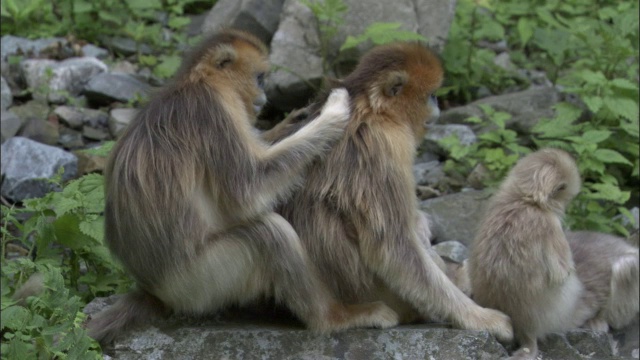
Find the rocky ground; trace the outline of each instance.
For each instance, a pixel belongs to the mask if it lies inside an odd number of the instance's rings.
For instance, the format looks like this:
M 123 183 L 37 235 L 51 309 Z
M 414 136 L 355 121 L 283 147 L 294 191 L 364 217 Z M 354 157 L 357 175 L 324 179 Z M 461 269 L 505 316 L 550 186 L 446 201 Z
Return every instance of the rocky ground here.
M 1 38 L 2 77 L 1 84 L 2 198 L 13 204 L 55 189 L 46 180 L 64 166 L 64 179 L 71 179 L 87 173 L 102 171 L 105 159 L 80 152 L 116 138 L 135 116 L 137 104 L 154 88 L 163 84 L 149 69 L 135 62 L 136 45 L 129 39 L 111 38 L 105 48 L 62 38 L 29 40 L 8 35 Z M 493 359 L 507 354 L 505 348 L 486 333 L 456 330 L 440 325 L 412 325 L 390 330 L 354 330 L 330 336 L 318 336 L 305 331 L 287 315 L 263 309 L 259 312 L 235 312 L 206 320 L 173 319 L 164 325 L 140 330 L 117 342 L 108 352 L 115 359 L 147 358 L 164 359 L 202 358 L 363 359 Z M 495 63 L 519 73 L 530 86 L 526 88 L 515 87 L 505 94 L 491 94 L 487 88 L 480 92 L 485 95 L 477 102 L 445 110 L 424 141 L 414 167 L 422 209 L 431 217 L 435 248 L 448 260 L 459 263 L 464 259 L 484 202 L 490 195 L 480 190 L 481 169 L 468 179 L 450 179 L 443 170 L 443 151 L 437 140 L 455 133 L 464 145 L 475 142 L 477 135 L 487 130 L 487 125 L 470 126 L 463 121 L 470 116 L 485 117 L 479 105 L 486 104 L 512 115 L 507 126 L 525 137 L 538 119 L 553 114 L 553 106 L 564 98 L 543 73 L 514 69 L 504 44 L 487 44 L 495 53 Z M 271 46 L 271 62 L 276 66 L 267 84 L 269 107 L 259 125 L 267 129 L 286 112 L 305 104 L 322 78 L 319 37 L 311 12 L 297 0 L 262 2 L 258 0 L 220 0 L 210 13 L 194 17 L 188 31 L 191 36 L 225 26 L 239 27 L 255 33 Z M 403 28 L 427 36 L 435 48 L 442 48 L 452 19 L 456 0 L 435 1 L 427 0 L 391 2 L 344 0 L 351 10 L 331 45 L 334 53 L 348 34 L 359 34 L 371 22 L 401 22 Z M 638 320 L 629 328 L 611 335 L 578 330 L 563 336 L 555 335 L 541 345 L 543 359 L 595 359 L 638 358 Z M 362 45 L 342 59 L 345 69 L 368 47 Z M 105 306 L 105 299 L 97 299 L 88 309 L 89 313 Z M 629 224 L 629 229 L 638 228 L 638 208 L 634 208 L 636 224 Z M 141 52 L 153 51 L 143 44 Z

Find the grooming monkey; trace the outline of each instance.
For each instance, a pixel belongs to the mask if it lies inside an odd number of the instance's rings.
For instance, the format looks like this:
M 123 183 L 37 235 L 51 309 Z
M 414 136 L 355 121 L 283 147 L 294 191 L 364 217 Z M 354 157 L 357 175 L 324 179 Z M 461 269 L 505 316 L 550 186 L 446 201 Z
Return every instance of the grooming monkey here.
M 338 88 L 330 94 L 317 117 L 295 133 L 271 147 L 261 140 L 251 126 L 265 100 L 261 82 L 268 68 L 266 47 L 254 37 L 242 32 L 226 30 L 206 38 L 184 62 L 173 81 L 150 99 L 113 149 L 105 173 L 106 182 L 105 237 L 110 249 L 135 279 L 139 289 L 122 297 L 116 304 L 93 317 L 87 325 L 90 335 L 102 343 L 109 342 L 125 328 L 170 311 L 194 315 L 210 313 L 232 304 L 242 304 L 269 295 L 285 305 L 311 329 L 322 332 L 360 326 L 387 327 L 397 325 L 397 314 L 380 302 L 346 306 L 336 300 L 319 278 L 292 226 L 272 209 L 278 201 L 284 199 L 300 182 L 307 165 L 327 152 L 333 142 L 343 134 L 349 112 L 347 91 Z
M 354 71 L 343 80 L 335 82 L 332 87 L 346 87 L 351 98 L 351 118 L 344 135 L 324 159 L 317 160 L 311 168 L 303 187 L 278 210 L 294 227 L 311 259 L 319 269 L 324 280 L 340 300 L 349 303 L 382 300 L 400 314 L 401 322 L 411 321 L 417 317 L 448 319 L 460 328 L 488 330 L 502 340 L 511 340 L 512 332 L 509 318 L 498 311 L 479 307 L 453 284 L 435 262 L 423 239 L 428 233 L 428 219 L 419 216 L 412 167 L 416 147 L 424 138 L 426 122 L 437 117 L 439 112 L 434 94 L 443 80 L 442 64 L 436 55 L 420 43 L 396 43 L 375 48 L 363 57 Z M 318 113 L 326 95 L 321 95 L 318 101 L 303 111 L 298 111 L 264 135 L 265 139 L 276 143 L 308 122 L 305 115 Z
M 577 327 L 593 316 L 593 312 L 581 297 L 585 289 L 576 272 L 570 246 L 563 232 L 562 222 L 567 204 L 579 193 L 581 182 L 576 164 L 568 153 L 555 149 L 542 149 L 523 158 L 514 166 L 491 200 L 471 248 L 469 263 L 469 271 L 474 299 L 478 304 L 503 311 L 510 316 L 513 324 L 515 337 L 521 347 L 513 354 L 513 359 L 535 359 L 538 353 L 537 339 L 549 333 Z

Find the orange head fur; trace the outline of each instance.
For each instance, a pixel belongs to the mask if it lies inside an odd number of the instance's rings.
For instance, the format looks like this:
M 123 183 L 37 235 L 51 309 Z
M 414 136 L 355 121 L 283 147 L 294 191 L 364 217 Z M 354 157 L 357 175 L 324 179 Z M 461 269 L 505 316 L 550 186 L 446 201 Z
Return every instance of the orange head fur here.
M 192 54 L 183 65 L 176 78 L 191 83 L 204 82 L 211 88 L 228 94 L 229 90 L 233 90 L 238 97 L 235 101 L 241 101 L 249 116 L 254 119 L 259 107 L 266 101 L 260 81 L 269 70 L 268 49 L 262 42 L 252 35 L 241 31 L 229 29 L 213 35 L 201 42 L 200 46 L 193 50 Z
M 441 86 L 443 79 L 443 69 L 441 61 L 435 53 L 420 43 L 395 43 L 374 48 L 363 57 L 356 68 L 343 82 L 353 99 L 356 114 L 359 110 L 372 111 L 372 114 L 362 113 L 362 118 L 381 118 L 387 121 L 409 121 L 416 139 L 421 139 L 426 131 L 425 124 L 438 109 L 433 94 Z

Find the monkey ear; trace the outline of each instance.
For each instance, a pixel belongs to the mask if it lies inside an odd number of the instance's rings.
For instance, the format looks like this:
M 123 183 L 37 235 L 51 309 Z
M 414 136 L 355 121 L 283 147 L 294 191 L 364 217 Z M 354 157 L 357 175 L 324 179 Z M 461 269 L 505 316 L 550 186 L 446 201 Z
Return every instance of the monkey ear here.
M 215 50 L 214 60 L 216 68 L 222 69 L 231 64 L 237 58 L 237 54 L 233 47 L 228 45 L 224 45 L 219 47 Z
M 383 91 L 385 95 L 390 97 L 397 96 L 402 90 L 404 86 L 408 81 L 408 74 L 404 71 L 393 71 L 388 74 L 385 80 Z

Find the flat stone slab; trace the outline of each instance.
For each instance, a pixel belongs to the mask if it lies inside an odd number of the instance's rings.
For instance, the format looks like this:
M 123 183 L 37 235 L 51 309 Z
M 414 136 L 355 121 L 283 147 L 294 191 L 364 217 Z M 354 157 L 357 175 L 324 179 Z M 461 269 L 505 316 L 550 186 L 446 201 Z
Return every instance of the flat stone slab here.
M 145 359 L 164 360 L 200 359 L 251 360 L 255 359 L 354 360 L 410 359 L 443 360 L 501 359 L 507 356 L 507 349 L 486 332 L 452 329 L 446 324 L 425 324 L 405 325 L 389 329 L 354 329 L 328 335 L 316 334 L 306 329 L 285 310 L 269 305 L 246 309 L 235 309 L 203 319 L 174 317 L 153 326 L 149 326 L 130 332 L 105 349 L 105 353 L 113 360 Z M 625 358 L 613 355 L 608 334 L 583 330 L 574 330 L 565 335 L 552 335 L 540 344 L 539 360 L 559 360 L 588 359 L 609 360 Z M 113 301 L 113 297 L 104 300 L 97 306 L 92 302 L 84 312 L 93 313 Z

